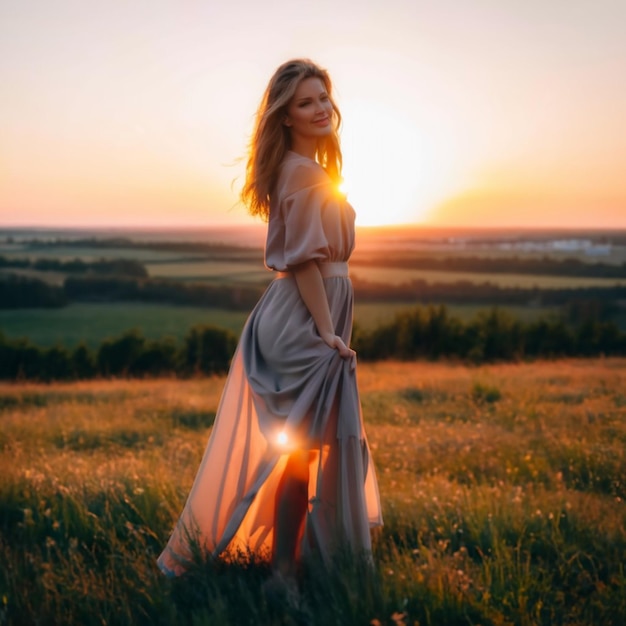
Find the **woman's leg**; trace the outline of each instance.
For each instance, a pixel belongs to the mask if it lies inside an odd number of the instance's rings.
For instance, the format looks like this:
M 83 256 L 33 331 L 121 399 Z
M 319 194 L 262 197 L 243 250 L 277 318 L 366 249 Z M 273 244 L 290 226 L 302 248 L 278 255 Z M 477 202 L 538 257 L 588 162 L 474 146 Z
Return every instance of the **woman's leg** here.
M 274 540 L 272 559 L 274 570 L 286 576 L 294 576 L 296 572 L 296 560 L 298 544 L 301 535 L 308 504 L 308 488 L 310 452 L 307 450 L 294 452 L 290 455 L 284 472 L 277 489 L 275 503 L 275 517 Z

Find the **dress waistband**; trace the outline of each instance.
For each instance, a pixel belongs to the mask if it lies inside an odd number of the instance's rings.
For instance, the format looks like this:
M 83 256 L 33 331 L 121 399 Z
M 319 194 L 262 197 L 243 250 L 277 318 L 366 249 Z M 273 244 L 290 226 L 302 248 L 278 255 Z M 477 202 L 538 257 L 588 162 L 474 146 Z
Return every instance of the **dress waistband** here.
M 348 277 L 348 262 L 319 262 L 318 264 L 322 278 L 341 277 Z M 287 278 L 293 276 L 292 271 L 279 271 L 275 273 L 275 279 Z

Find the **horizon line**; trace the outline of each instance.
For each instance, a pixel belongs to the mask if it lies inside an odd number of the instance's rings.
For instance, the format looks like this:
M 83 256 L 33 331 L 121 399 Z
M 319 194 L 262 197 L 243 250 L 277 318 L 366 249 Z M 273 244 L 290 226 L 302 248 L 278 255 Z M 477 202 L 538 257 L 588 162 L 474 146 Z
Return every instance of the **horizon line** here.
M 0 224 L 0 231 L 15 230 L 115 230 L 120 231 L 143 230 L 151 231 L 174 230 L 212 230 L 223 229 L 232 230 L 265 228 L 267 224 L 263 222 L 258 223 L 240 224 L 173 224 L 169 225 L 157 224 L 116 225 L 106 224 L 84 225 L 53 225 L 49 224 L 9 225 Z M 579 231 L 583 230 L 596 232 L 611 231 L 626 231 L 626 225 L 607 226 L 587 225 L 566 226 L 562 225 L 546 225 L 542 226 L 520 225 L 487 225 L 483 226 L 473 225 L 440 225 L 409 222 L 405 223 L 376 225 L 356 225 L 357 230 L 391 230 L 408 228 L 422 230 L 457 230 L 474 231 L 483 230 L 518 231 L 522 230 L 539 232 L 551 230 L 564 231 Z

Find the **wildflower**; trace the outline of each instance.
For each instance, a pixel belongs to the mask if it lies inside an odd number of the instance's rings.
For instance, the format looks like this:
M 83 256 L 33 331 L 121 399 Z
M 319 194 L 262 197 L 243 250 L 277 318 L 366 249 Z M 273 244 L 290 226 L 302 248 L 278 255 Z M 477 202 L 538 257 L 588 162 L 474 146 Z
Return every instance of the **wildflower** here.
M 405 618 L 408 617 L 406 613 L 395 612 L 390 616 L 396 626 L 405 626 L 406 622 L 405 623 Z

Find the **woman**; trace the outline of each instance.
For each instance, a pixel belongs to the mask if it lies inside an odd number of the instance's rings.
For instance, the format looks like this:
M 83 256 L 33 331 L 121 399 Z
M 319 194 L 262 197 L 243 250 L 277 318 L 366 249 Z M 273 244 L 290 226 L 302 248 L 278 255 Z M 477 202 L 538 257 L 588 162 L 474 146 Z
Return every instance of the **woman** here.
M 190 563 L 195 547 L 215 555 L 249 551 L 270 555 L 275 573 L 292 578 L 302 557 L 311 553 L 320 554 L 328 563 L 334 550 L 348 546 L 355 552 L 371 551 L 370 527 L 382 524 L 378 487 L 363 426 L 355 373 L 356 355 L 348 346 L 351 334 L 353 295 L 346 264 L 354 245 L 354 211 L 338 191 L 342 161 L 337 132 L 342 117 L 333 101 L 328 74 L 307 59 L 285 62 L 272 77 L 261 102 L 249 151 L 245 182 L 241 196 L 251 212 L 268 220 L 265 262 L 277 275 L 249 317 L 234 356 L 205 454 L 181 517 L 158 563 L 167 575 L 181 575 Z

